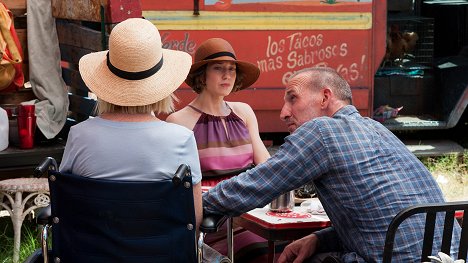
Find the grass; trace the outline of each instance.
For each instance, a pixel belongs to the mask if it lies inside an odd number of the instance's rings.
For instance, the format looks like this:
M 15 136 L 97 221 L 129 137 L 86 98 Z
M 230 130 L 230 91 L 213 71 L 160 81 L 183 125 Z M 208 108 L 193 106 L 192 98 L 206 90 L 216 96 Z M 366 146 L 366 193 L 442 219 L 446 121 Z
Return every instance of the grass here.
M 26 219 L 23 224 L 22 231 L 21 243 L 20 252 L 20 262 L 23 262 L 29 255 L 33 253 L 35 249 L 40 247 L 40 234 L 39 236 L 40 231 L 37 228 L 34 223 Z M 0 263 L 9 263 L 13 262 L 12 260 L 13 242 L 13 229 L 10 217 L 5 216 L 0 218 Z
M 463 156 L 450 155 L 438 157 L 426 157 L 420 159 L 423 163 L 431 172 L 441 188 L 448 202 L 449 201 L 455 201 L 468 200 L 468 151 L 465 151 Z
M 428 157 L 420 158 L 425 165 L 429 169 L 440 186 L 448 202 L 453 201 L 468 200 L 468 150 L 462 156 L 451 155 L 439 157 Z M 40 232 L 34 224 L 26 219 L 23 224 L 21 245 L 20 252 L 20 262 L 24 261 L 35 249 L 40 247 L 39 238 L 40 240 Z M 0 263 L 12 263 L 13 239 L 13 231 L 10 217 L 0 217 Z

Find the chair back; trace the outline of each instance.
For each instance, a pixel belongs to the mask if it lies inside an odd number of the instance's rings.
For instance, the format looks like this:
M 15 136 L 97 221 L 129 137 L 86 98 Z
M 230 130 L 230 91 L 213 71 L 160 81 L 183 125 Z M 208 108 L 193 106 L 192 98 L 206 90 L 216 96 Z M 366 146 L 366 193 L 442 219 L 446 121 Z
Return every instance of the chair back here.
M 454 225 L 459 225 L 455 220 L 455 213 L 458 211 L 463 211 L 464 215 L 468 215 L 468 201 L 463 201 L 461 202 L 453 202 L 417 205 L 416 205 L 403 210 L 394 217 L 389 226 L 387 231 L 383 255 L 383 263 L 387 263 L 391 262 L 395 237 L 398 228 L 408 217 L 418 214 L 425 214 L 426 216 L 423 244 L 421 256 L 421 261 L 430 262 L 428 258 L 431 254 L 433 250 L 433 241 L 435 230 L 443 228 L 441 248 L 437 250 L 450 256 L 450 252 L 452 243 L 452 236 Z M 458 259 L 466 259 L 468 247 L 468 219 L 466 218 L 461 221 L 461 233 L 459 242 Z M 437 213 L 445 213 L 444 224 L 442 225 L 436 225 Z
M 188 169 L 182 180 L 150 181 L 124 181 L 95 179 L 53 171 L 49 171 L 49 184 L 51 201 L 52 223 L 52 261 L 59 262 L 92 262 L 196 262 L 196 225 L 193 199 L 192 180 Z

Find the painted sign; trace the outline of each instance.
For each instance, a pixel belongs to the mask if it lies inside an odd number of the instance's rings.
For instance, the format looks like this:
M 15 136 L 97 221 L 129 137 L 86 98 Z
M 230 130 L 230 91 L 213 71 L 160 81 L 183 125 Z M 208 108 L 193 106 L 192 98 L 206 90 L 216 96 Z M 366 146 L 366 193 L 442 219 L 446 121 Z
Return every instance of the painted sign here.
M 327 66 L 335 68 L 353 86 L 365 86 L 369 62 L 367 55 L 366 46 L 355 41 L 348 42 L 350 38 L 366 39 L 366 33 L 358 30 L 344 32 L 340 35 L 332 35 L 325 31 L 249 31 L 235 34 L 227 31 L 219 31 L 214 34 L 209 35 L 196 31 L 160 31 L 164 48 L 180 50 L 193 54 L 200 43 L 210 37 L 222 37 L 232 44 L 238 58 L 255 64 L 260 68 L 261 74 L 259 79 L 252 88 L 264 88 L 283 87 L 289 77 L 296 71 L 307 67 L 320 66 Z M 238 38 L 238 34 L 242 34 L 242 39 Z
M 285 131 L 284 125 L 280 124 L 278 116 L 283 103 L 284 86 L 288 78 L 297 71 L 304 68 L 318 66 L 327 66 L 335 69 L 352 85 L 354 105 L 365 115 L 370 115 L 374 71 L 383 55 L 385 44 L 385 33 L 376 37 L 376 17 L 385 13 L 385 3 L 382 10 L 375 7 L 385 1 L 336 1 L 248 0 L 200 0 L 198 7 L 199 15 L 194 15 L 195 6 L 193 1 L 156 1 L 142 0 L 143 16 L 153 22 L 160 31 L 164 48 L 181 50 L 193 55 L 198 46 L 207 39 L 213 37 L 224 38 L 232 44 L 238 58 L 256 64 L 260 69 L 261 73 L 258 81 L 248 89 L 230 95 L 228 99 L 243 101 L 250 104 L 256 112 L 261 132 Z M 176 94 L 182 98 L 183 104 L 189 102 L 195 95 L 186 85 Z M 375 41 L 379 42 L 380 49 L 376 49 Z

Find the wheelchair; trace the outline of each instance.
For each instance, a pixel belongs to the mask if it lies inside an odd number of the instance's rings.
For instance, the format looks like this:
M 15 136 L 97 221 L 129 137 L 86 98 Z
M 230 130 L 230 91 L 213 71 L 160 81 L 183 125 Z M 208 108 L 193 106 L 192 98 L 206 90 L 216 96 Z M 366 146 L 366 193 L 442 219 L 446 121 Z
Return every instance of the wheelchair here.
M 101 262 L 202 262 L 203 253 L 213 254 L 213 250 L 203 244 L 204 233 L 215 232 L 228 217 L 213 215 L 204 217 L 198 240 L 195 225 L 195 215 L 190 167 L 184 164 L 180 165 L 171 180 L 161 181 L 126 181 L 89 178 L 57 171 L 57 163 L 53 158 L 47 157 L 35 170 L 36 176 L 48 175 L 51 205 L 38 213 L 37 221 L 42 227 L 41 239 L 42 247 L 34 252 L 25 262 L 85 262 L 90 263 Z M 231 262 L 227 257 L 215 255 L 214 262 Z M 51 246 L 47 243 L 48 239 L 52 239 Z M 51 229 L 52 237 L 48 237 Z

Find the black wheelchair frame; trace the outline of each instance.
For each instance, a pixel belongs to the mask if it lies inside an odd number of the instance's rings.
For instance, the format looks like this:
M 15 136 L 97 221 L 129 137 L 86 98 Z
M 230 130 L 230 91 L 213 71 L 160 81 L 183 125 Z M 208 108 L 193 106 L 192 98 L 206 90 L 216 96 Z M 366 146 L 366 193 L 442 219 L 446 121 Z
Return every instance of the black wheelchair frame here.
M 195 215 L 190 167 L 183 164 L 179 166 L 171 181 L 152 181 L 140 182 L 95 179 L 57 172 L 57 164 L 53 158 L 48 157 L 35 170 L 35 176 L 48 175 L 51 205 L 37 214 L 37 222 L 42 225 L 42 248 L 29 257 L 26 262 L 201 262 L 203 251 L 203 233 L 216 232 L 227 218 L 220 215 L 205 216 L 200 229 L 199 239 L 196 238 Z M 47 239 L 51 227 L 52 231 L 52 249 L 48 249 Z

